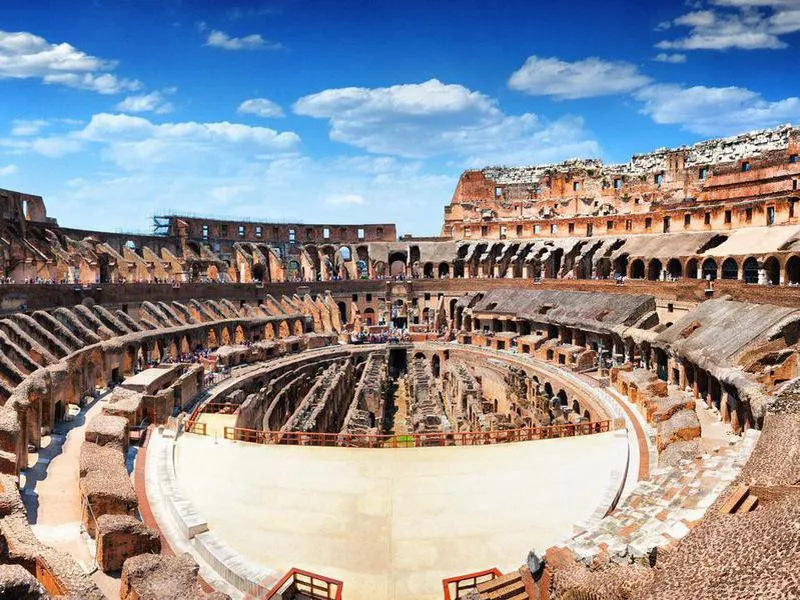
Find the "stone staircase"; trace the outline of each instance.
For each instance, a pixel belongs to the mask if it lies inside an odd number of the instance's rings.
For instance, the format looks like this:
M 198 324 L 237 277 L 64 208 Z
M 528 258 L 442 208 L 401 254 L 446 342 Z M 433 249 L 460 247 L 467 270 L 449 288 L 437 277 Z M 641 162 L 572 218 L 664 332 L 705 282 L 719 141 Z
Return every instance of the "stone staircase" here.
M 521 571 L 514 571 L 489 581 L 478 584 L 476 588 L 478 600 L 528 600 L 533 597 L 530 594 L 533 584 L 532 579 L 529 574 L 527 579 L 531 581 L 526 582 L 524 575 Z

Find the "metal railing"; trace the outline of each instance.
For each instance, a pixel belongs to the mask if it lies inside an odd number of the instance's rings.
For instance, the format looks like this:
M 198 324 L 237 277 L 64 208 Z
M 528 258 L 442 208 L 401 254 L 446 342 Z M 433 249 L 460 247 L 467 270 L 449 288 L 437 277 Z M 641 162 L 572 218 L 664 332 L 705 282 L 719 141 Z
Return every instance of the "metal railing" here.
M 283 599 L 285 594 L 289 593 L 291 598 L 296 593 L 311 600 L 342 600 L 343 582 L 293 567 L 263 598 L 263 600 L 276 600 Z
M 465 593 L 475 589 L 478 584 L 493 580 L 503 575 L 497 568 L 493 568 L 474 573 L 448 578 L 443 580 L 444 600 L 458 600 L 465 597 Z
M 441 432 L 399 435 L 381 434 L 358 434 L 278 431 L 266 431 L 233 427 L 228 426 L 224 427 L 224 439 L 232 441 L 241 441 L 260 444 L 273 444 L 338 447 L 383 448 L 466 446 L 488 445 L 589 435 L 611 431 L 620 427 L 619 421 L 606 420 L 602 421 L 516 429 L 472 432 Z
M 193 421 L 186 421 L 184 425 L 184 431 L 188 433 L 192 433 L 200 435 L 207 435 L 207 424 L 203 422 Z

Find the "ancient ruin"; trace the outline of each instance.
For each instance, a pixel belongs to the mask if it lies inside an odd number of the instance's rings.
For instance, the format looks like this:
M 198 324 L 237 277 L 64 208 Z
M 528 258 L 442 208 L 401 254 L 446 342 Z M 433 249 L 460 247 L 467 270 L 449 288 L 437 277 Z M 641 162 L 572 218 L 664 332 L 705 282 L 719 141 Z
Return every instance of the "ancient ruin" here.
M 513 599 L 791 598 L 797 595 L 798 442 L 800 383 L 800 129 L 788 126 L 639 155 L 623 166 L 582 159 L 551 165 L 470 170 L 461 175 L 438 238 L 398 237 L 394 224 L 279 224 L 170 215 L 156 217 L 152 236 L 61 228 L 38 196 L 0 189 L 0 247 L 0 596 L 19 598 L 282 598 Z

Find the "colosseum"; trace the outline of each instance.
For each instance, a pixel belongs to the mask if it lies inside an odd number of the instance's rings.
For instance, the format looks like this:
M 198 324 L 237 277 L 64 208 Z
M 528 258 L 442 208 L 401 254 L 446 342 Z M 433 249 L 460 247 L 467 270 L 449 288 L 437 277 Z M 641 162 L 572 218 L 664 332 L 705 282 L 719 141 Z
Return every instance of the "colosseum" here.
M 217 220 L 178 214 L 157 216 L 152 236 L 61 228 L 40 196 L 0 189 L 2 212 L 0 309 L 0 594 L 3 598 L 146 599 L 592 600 L 800 598 L 800 204 L 800 128 L 787 126 L 638 155 L 617 166 L 590 159 L 515 168 L 490 167 L 463 172 L 447 207 L 439 237 L 399 236 L 393 223 L 341 225 Z

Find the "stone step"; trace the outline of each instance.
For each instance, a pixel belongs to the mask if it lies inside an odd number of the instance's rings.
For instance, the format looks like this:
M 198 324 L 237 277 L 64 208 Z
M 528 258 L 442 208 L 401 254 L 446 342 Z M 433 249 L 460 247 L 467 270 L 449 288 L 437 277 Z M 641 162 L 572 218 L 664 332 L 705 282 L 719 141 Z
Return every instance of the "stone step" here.
M 528 597 L 525 587 L 525 585 L 519 572 L 513 572 L 477 585 L 480 600 L 526 600 Z
M 742 503 L 737 511 L 738 512 L 749 512 L 757 508 L 759 500 L 755 495 L 749 494 L 747 498 Z
M 736 512 L 748 496 L 749 494 L 749 487 L 743 484 L 739 484 L 731 493 L 725 501 L 719 510 L 720 514 L 732 514 Z

